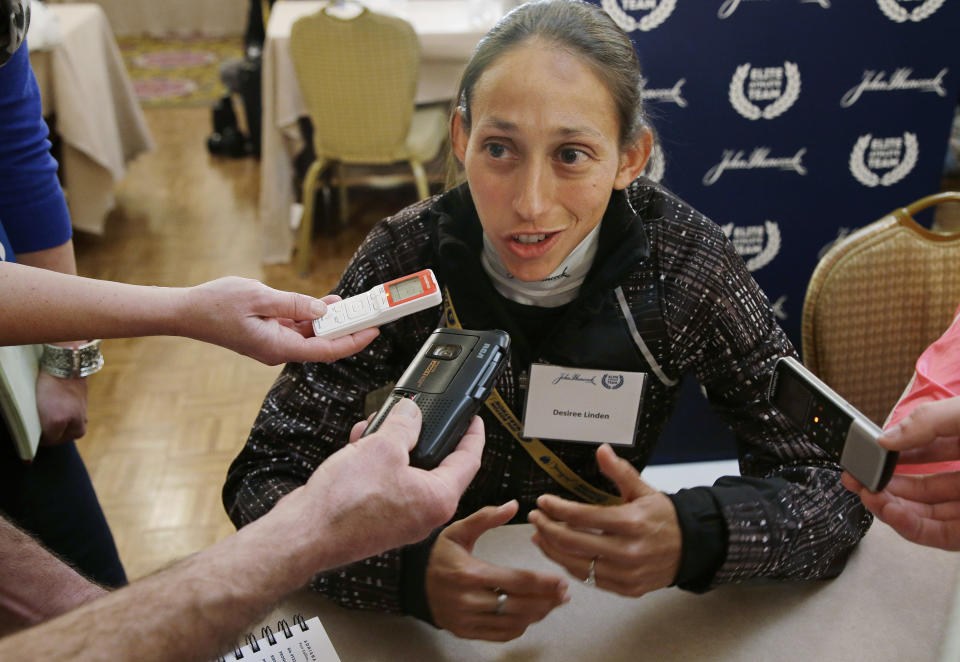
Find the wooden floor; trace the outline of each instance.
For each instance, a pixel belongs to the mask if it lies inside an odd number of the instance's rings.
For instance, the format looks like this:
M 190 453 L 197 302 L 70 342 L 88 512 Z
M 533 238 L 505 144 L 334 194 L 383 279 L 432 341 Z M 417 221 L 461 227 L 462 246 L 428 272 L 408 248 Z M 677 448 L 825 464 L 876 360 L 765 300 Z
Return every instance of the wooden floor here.
M 234 531 L 221 506 L 220 491 L 227 466 L 243 443 L 266 391 L 279 371 L 222 349 L 179 338 L 145 338 L 104 342 L 105 369 L 90 380 L 89 432 L 78 443 L 118 543 L 120 554 L 131 579 L 136 579 L 216 541 Z M 412 200 L 412 191 L 390 195 L 377 194 L 357 201 L 362 210 L 351 226 L 332 239 L 315 240 L 312 277 L 299 280 L 288 265 L 263 268 L 259 263 L 256 205 L 259 189 L 257 161 L 210 158 L 203 145 L 211 123 L 207 109 L 158 109 L 145 112 L 158 148 L 135 161 L 118 191 L 117 209 L 111 214 L 103 237 L 75 236 L 80 274 L 140 284 L 184 286 L 231 274 L 257 278 L 275 287 L 322 295 L 331 289 L 355 248 L 376 219 Z M 957 206 L 953 206 L 950 222 L 957 224 Z M 950 188 L 960 189 L 960 180 Z
M 90 380 L 89 428 L 86 436 L 78 442 L 131 580 L 150 573 L 233 532 L 219 496 L 227 466 L 243 444 L 263 397 L 279 370 L 219 348 L 184 339 L 161 337 L 104 341 L 105 368 Z M 329 292 L 365 233 L 385 210 L 368 203 L 360 219 L 333 239 L 318 239 L 314 246 L 314 266 L 310 279 L 298 279 L 289 266 L 262 267 L 259 262 L 257 207 L 259 164 L 252 159 L 230 160 L 209 157 L 204 142 L 211 125 L 208 109 L 158 109 L 145 112 L 157 149 L 135 160 L 118 191 L 117 209 L 111 213 L 103 237 L 75 236 L 78 269 L 82 275 L 141 284 L 187 286 L 229 274 L 257 278 L 274 287 L 320 295 Z M 401 206 L 412 201 L 413 190 L 392 195 L 392 202 Z

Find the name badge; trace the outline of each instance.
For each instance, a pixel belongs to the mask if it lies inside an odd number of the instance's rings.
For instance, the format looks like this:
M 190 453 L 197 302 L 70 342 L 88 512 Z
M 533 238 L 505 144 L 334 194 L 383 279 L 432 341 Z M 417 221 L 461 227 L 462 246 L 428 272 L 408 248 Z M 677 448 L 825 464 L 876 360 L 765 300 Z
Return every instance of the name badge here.
M 609 443 L 613 445 L 633 445 L 646 377 L 646 373 L 583 369 L 541 364 L 532 364 L 524 418 L 523 435 L 527 437 L 594 443 Z

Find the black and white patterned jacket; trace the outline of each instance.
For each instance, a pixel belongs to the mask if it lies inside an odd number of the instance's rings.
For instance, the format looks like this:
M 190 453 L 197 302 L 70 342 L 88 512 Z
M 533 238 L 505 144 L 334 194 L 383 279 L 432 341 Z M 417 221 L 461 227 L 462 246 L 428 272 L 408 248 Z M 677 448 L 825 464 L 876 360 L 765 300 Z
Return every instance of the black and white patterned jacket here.
M 754 578 L 813 579 L 835 576 L 872 521 L 856 496 L 841 487 L 839 467 L 768 405 L 765 392 L 776 358 L 794 353 L 762 292 L 719 227 L 656 184 L 640 178 L 623 193 L 614 191 L 602 222 L 597 257 L 577 300 L 561 309 L 532 308 L 508 301 L 496 293 L 480 265 L 481 227 L 465 186 L 409 207 L 375 226 L 353 257 L 335 292 L 346 297 L 423 268 L 433 268 L 441 284 L 448 287 L 464 328 L 501 328 L 512 333 L 511 361 L 496 386 L 514 412 L 522 412 L 521 375 L 533 361 L 576 367 L 645 371 L 649 373 L 634 447 L 615 449 L 640 469 L 645 465 L 673 408 L 680 377 L 691 372 L 705 389 L 712 406 L 737 434 L 742 476 L 721 478 L 714 486 L 683 490 L 670 496 L 677 509 L 683 535 L 683 556 L 676 584 L 693 591 Z M 397 380 L 430 331 L 442 324 L 440 306 L 384 326 L 379 337 L 361 353 L 333 364 L 288 364 L 268 394 L 246 444 L 230 468 L 222 497 L 233 523 L 241 526 L 267 513 L 279 498 L 304 482 L 326 457 L 346 443 L 351 426 L 363 417 L 366 393 Z M 312 586 L 345 606 L 412 613 L 430 621 L 424 594 L 424 569 L 433 538 L 317 576 Z M 540 468 L 485 409 L 486 443 L 480 471 L 460 502 L 458 520 L 482 507 L 518 498 L 522 522 L 540 494 L 553 493 L 576 499 Z M 565 463 L 598 488 L 616 490 L 598 471 L 592 445 L 545 442 Z M 643 358 L 638 335 L 653 361 Z M 626 324 L 625 305 L 634 323 Z

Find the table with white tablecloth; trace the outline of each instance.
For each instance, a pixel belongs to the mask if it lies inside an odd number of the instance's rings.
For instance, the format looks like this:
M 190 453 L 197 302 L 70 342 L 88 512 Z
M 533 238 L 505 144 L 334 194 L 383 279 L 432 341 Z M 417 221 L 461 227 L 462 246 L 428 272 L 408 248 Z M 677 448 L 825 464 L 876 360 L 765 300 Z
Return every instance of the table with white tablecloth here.
M 724 586 L 700 595 L 669 587 L 638 598 L 625 598 L 570 579 L 570 601 L 530 627 L 523 636 L 506 644 L 462 639 L 407 616 L 347 610 L 306 589 L 289 596 L 262 623 L 276 627 L 279 619 L 318 616 L 342 662 L 455 662 L 579 662 L 598 659 L 604 662 L 668 661 L 755 662 L 759 660 L 854 662 L 923 662 L 943 659 L 958 624 L 954 607 L 960 554 L 919 546 L 906 541 L 877 521 L 853 553 L 843 573 L 834 580 L 807 582 L 766 582 Z M 515 525 L 496 528 L 482 535 L 475 548 L 476 557 L 501 565 L 563 574 L 563 570 L 548 560 L 531 542 L 532 525 Z
M 102 7 L 116 36 L 131 36 L 148 35 L 153 36 L 201 34 L 208 37 L 239 36 L 243 34 L 248 16 L 249 0 L 79 0 L 83 2 L 95 2 Z M 78 0 L 51 0 L 57 4 L 72 3 Z
M 268 263 L 289 262 L 295 238 L 290 225 L 290 208 L 294 201 L 292 157 L 298 147 L 297 119 L 307 114 L 290 54 L 289 38 L 292 25 L 298 18 L 323 9 L 328 3 L 321 0 L 279 1 L 274 4 L 267 27 L 263 58 L 262 88 L 263 92 L 261 163 L 261 184 L 259 208 L 262 233 L 262 260 Z M 460 74 L 478 42 L 501 14 L 506 3 L 488 0 L 481 5 L 467 0 L 404 0 L 395 2 L 373 0 L 364 4 L 377 11 L 388 11 L 409 21 L 420 39 L 421 61 L 416 101 L 422 103 L 450 100 L 455 93 Z
M 115 206 L 113 187 L 125 175 L 127 163 L 137 155 L 152 148 L 153 143 L 119 51 L 102 9 L 97 4 L 63 4 L 49 7 L 59 22 L 60 41 L 49 49 L 30 52 L 31 64 L 40 87 L 44 116 L 55 115 L 56 130 L 62 141 L 61 162 L 72 223 L 75 228 L 99 234 L 103 231 L 106 214 Z

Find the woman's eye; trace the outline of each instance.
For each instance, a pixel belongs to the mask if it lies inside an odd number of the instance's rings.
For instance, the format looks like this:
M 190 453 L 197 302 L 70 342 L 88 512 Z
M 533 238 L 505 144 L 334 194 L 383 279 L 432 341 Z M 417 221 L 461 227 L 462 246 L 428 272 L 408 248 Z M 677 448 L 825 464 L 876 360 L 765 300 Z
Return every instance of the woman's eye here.
M 559 159 L 565 164 L 571 165 L 579 163 L 585 157 L 585 153 L 581 150 L 573 148 L 565 148 L 560 150 L 559 155 Z
M 495 158 L 499 158 L 503 157 L 506 153 L 506 147 L 499 143 L 488 143 L 484 146 L 489 155 Z

